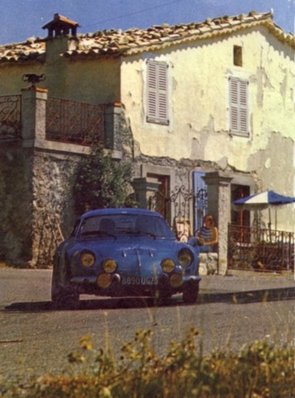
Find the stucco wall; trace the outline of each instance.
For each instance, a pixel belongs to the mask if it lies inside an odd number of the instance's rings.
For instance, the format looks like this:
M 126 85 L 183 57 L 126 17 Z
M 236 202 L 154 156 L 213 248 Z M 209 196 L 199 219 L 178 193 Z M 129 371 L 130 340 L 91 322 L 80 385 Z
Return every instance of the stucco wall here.
M 50 64 L 46 64 L 45 70 L 46 80 L 43 85 L 48 89 L 51 96 L 61 98 L 69 98 L 73 100 L 98 104 L 112 103 L 120 100 L 120 85 L 119 81 L 120 77 L 119 73 L 120 69 L 118 60 L 109 59 L 105 60 L 101 59 L 91 60 L 71 61 L 66 59 L 59 61 L 58 68 L 56 63 Z
M 37 63 L 27 63 L 15 65 L 0 65 L 0 79 L 1 83 L 0 90 L 0 95 L 11 95 L 20 94 L 22 88 L 28 87 L 28 83 L 23 81 L 23 75 L 28 73 L 41 74 L 45 74 L 45 80 L 37 86 L 48 89 L 51 97 L 63 98 L 96 104 L 101 104 L 112 103 L 120 100 L 120 67 L 118 59 L 110 59 L 106 60 L 100 59 L 92 60 L 70 61 L 69 59 L 60 57 L 55 62 Z
M 258 189 L 274 189 L 283 194 L 295 195 L 294 177 L 295 127 L 295 73 L 294 50 L 271 35 L 266 28 L 260 27 L 221 38 L 195 42 L 175 48 L 171 47 L 165 51 L 133 56 L 122 63 L 122 100 L 130 117 L 132 129 L 137 146 L 146 156 L 166 156 L 178 160 L 185 158 L 193 160 L 201 159 L 218 165 L 221 170 L 237 171 L 245 173 L 250 173 L 254 176 Z M 166 126 L 145 122 L 145 107 L 146 61 L 149 57 L 167 62 L 169 66 L 169 93 L 170 125 Z M 250 138 L 233 136 L 229 132 L 229 98 L 228 79 L 230 75 L 249 80 Z M 278 226 L 293 230 L 295 222 L 294 211 L 290 213 L 290 208 L 280 210 L 280 218 Z M 233 45 L 241 46 L 243 50 L 243 67 L 233 66 Z
M 270 135 L 275 131 L 279 132 L 282 136 L 294 139 L 295 107 L 293 92 L 295 84 L 295 65 L 290 48 L 273 38 L 264 28 L 259 30 L 251 30 L 247 33 L 236 35 L 217 40 L 200 41 L 170 51 L 139 56 L 122 63 L 122 100 L 131 119 L 135 138 L 140 143 L 142 151 L 147 154 L 158 155 L 165 149 L 165 154 L 176 159 L 184 157 L 218 161 L 226 155 L 229 164 L 245 171 L 249 170 L 248 157 L 257 151 L 266 149 Z M 159 60 L 164 60 L 169 64 L 170 114 L 170 126 L 163 126 L 145 122 L 145 60 L 152 56 Z M 249 79 L 250 83 L 250 115 L 251 131 L 250 138 L 231 137 L 228 132 L 228 77 L 232 75 Z M 233 66 L 233 45 L 243 46 L 243 67 Z M 223 150 L 219 151 L 222 144 Z

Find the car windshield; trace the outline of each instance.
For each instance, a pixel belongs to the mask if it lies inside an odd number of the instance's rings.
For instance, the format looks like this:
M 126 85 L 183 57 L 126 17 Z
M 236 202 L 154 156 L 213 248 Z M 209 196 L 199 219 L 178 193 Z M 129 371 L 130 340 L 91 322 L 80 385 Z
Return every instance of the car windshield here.
M 83 236 L 89 236 L 93 235 L 100 236 L 112 236 L 116 237 L 120 235 L 144 235 L 156 238 L 172 238 L 173 234 L 168 225 L 164 220 L 159 217 L 134 214 L 125 214 L 123 215 L 117 214 L 115 215 L 103 215 L 86 218 L 81 225 L 79 230 L 78 235 Z

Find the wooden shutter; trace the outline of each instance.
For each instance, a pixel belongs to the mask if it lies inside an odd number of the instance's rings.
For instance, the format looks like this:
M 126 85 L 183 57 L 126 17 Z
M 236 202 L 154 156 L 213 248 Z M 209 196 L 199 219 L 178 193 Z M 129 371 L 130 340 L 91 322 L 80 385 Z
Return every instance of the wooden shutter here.
M 248 81 L 235 78 L 229 78 L 229 89 L 230 111 L 230 130 L 232 133 L 244 136 L 249 136 L 248 119 Z
M 169 124 L 168 115 L 168 75 L 167 71 L 169 66 L 164 62 L 159 62 L 152 60 L 147 63 L 147 121 L 156 123 L 165 124 Z

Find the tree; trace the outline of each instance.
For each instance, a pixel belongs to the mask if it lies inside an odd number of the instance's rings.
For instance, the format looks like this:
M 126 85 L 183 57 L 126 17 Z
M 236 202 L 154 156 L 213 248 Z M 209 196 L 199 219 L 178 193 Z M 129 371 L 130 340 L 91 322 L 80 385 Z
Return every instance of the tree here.
M 127 207 L 134 206 L 135 202 L 132 198 L 132 189 L 131 184 L 132 170 L 130 161 L 121 161 L 113 160 L 110 155 L 105 153 L 103 147 L 99 145 L 92 146 L 91 154 L 82 159 L 78 167 L 73 187 L 75 210 L 78 215 L 89 209 L 99 208 L 122 207 Z

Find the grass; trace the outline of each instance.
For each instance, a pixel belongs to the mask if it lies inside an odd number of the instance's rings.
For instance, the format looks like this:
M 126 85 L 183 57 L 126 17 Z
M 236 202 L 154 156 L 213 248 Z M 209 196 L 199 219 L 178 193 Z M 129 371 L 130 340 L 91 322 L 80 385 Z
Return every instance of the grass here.
M 88 336 L 81 338 L 78 350 L 67 355 L 69 364 L 67 371 L 59 375 L 45 375 L 25 385 L 10 385 L 4 381 L 0 387 L 0 396 L 4 398 L 99 398 L 192 398 L 196 397 L 215 398 L 295 398 L 295 348 L 291 346 L 276 346 L 265 340 L 254 342 L 243 347 L 239 352 L 224 351 L 216 351 L 207 356 L 202 354 L 202 344 L 198 342 L 198 331 L 192 328 L 181 342 L 172 342 L 166 354 L 161 356 L 156 354 L 152 345 L 152 330 L 145 330 L 137 332 L 133 340 L 124 344 L 121 349 L 121 354 L 119 358 L 114 356 L 110 350 L 93 347 L 92 339 Z

